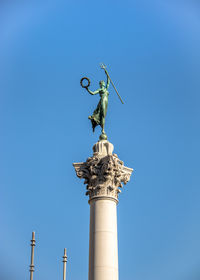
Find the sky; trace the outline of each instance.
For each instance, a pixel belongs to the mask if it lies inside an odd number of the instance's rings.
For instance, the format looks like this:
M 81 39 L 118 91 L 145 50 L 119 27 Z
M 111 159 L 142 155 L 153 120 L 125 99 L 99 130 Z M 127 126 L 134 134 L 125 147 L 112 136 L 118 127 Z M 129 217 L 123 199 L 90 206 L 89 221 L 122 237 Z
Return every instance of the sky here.
M 118 214 L 119 279 L 128 280 L 200 280 L 200 173 L 199 168 L 200 148 L 199 113 L 200 93 L 200 3 L 194 0 L 146 0 L 74 1 L 68 0 L 34 1 L 0 1 L 0 155 L 0 280 L 29 279 L 30 249 L 31 232 L 36 231 L 35 264 L 34 280 L 62 279 L 62 257 L 65 246 L 68 254 L 67 279 L 71 280 L 88 279 L 89 229 L 89 206 L 83 181 L 77 178 L 72 163 L 85 161 L 92 153 L 92 146 L 98 141 L 100 127 L 93 134 L 89 118 L 96 106 L 100 97 L 89 95 L 80 85 L 80 80 L 84 75 L 91 79 L 90 90 L 97 90 L 99 80 L 105 79 L 105 74 L 98 65 L 102 62 L 106 64 L 109 73 L 125 104 L 122 105 L 113 88 L 109 88 L 109 102 L 105 128 L 109 141 L 113 143 L 115 152 L 125 165 L 134 169 L 130 182 L 124 187 L 119 197 Z

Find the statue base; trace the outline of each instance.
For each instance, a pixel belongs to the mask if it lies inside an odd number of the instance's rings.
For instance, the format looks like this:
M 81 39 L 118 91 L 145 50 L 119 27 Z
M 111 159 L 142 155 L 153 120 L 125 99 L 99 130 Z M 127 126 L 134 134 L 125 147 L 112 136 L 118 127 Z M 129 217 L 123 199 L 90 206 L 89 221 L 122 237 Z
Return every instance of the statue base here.
M 107 140 L 107 135 L 104 133 L 102 133 L 99 138 L 100 141 L 105 140 Z

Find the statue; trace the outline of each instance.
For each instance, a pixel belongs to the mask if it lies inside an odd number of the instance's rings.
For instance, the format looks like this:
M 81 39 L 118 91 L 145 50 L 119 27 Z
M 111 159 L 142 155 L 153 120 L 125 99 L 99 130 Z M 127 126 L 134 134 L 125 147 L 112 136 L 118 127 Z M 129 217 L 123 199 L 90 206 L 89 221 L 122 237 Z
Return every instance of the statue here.
M 107 140 L 107 136 L 104 129 L 105 123 L 105 119 L 107 112 L 108 101 L 108 97 L 109 93 L 108 90 L 110 83 L 111 82 L 123 105 L 123 102 L 116 89 L 114 85 L 111 80 L 107 70 L 106 69 L 105 65 L 102 64 L 101 67 L 104 70 L 107 77 L 107 81 L 106 83 L 102 80 L 99 82 L 100 88 L 94 92 L 89 89 L 90 83 L 90 82 L 89 78 L 85 77 L 82 78 L 80 82 L 82 87 L 86 89 L 91 95 L 95 95 L 98 94 L 100 95 L 100 99 L 98 104 L 92 115 L 88 117 L 91 121 L 93 130 L 94 133 L 96 125 L 97 126 L 100 125 L 102 129 L 102 132 L 99 138 L 99 140 Z M 82 81 L 87 80 L 87 85 L 84 85 Z

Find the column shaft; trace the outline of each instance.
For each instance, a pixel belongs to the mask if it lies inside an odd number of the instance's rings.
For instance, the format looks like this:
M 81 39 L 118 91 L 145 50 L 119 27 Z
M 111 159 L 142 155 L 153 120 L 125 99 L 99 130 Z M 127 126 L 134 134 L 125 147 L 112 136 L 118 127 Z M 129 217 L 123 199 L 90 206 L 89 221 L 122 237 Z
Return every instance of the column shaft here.
M 98 198 L 90 200 L 90 234 L 89 257 L 89 280 L 118 280 L 118 259 L 117 224 L 117 217 L 116 200 L 108 198 Z

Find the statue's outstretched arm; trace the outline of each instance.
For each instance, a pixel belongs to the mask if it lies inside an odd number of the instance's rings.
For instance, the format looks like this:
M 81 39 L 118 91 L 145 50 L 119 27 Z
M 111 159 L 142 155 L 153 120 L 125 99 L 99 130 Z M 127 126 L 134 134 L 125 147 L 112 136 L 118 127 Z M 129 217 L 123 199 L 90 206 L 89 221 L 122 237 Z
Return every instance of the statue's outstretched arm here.
M 110 84 L 110 79 L 108 73 L 106 69 L 104 69 L 107 77 L 106 89 L 108 89 L 108 88 Z
M 86 89 L 91 95 L 95 95 L 99 93 L 99 89 L 93 92 L 87 88 Z

